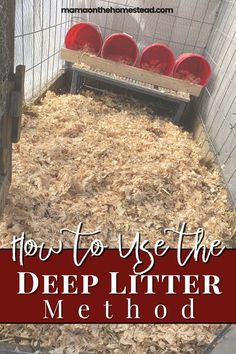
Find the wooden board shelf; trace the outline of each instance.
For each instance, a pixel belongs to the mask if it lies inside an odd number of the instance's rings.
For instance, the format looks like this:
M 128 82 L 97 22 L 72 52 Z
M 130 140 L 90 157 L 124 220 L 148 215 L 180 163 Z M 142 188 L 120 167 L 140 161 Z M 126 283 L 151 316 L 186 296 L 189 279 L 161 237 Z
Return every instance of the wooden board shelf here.
M 88 54 L 89 53 L 62 48 L 60 54 L 61 52 L 61 58 L 68 62 L 75 64 L 77 64 L 82 68 L 86 69 L 86 65 L 90 70 L 99 70 L 105 72 L 109 74 L 114 74 L 118 76 L 144 83 L 164 88 L 165 89 L 186 93 L 193 96 L 199 96 L 203 87 L 199 85 L 190 83 L 190 82 L 173 78 L 168 76 L 158 74 L 124 64 L 112 61 Z

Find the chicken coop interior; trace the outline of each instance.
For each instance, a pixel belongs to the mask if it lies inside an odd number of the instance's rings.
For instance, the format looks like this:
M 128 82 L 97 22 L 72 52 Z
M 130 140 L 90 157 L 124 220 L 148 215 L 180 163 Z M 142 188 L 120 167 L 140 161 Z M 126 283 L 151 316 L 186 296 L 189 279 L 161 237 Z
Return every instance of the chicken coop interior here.
M 82 220 L 89 229 L 101 228 L 105 241 L 114 246 L 117 232 L 127 234 L 127 244 L 137 230 L 148 236 L 152 243 L 158 230 L 187 221 L 190 228 L 205 227 L 207 235 L 206 244 L 216 238 L 231 247 L 236 244 L 235 224 L 236 186 L 236 0 L 138 0 L 134 2 L 121 0 L 0 0 L 0 202 L 2 213 L 0 223 L 1 247 L 9 247 L 12 236 L 23 231 L 40 242 L 56 243 L 62 226 L 72 228 Z M 159 326 L 150 324 L 96 324 L 92 325 L 80 324 L 48 325 L 10 324 L 0 326 L 0 339 L 10 338 L 9 342 L 29 346 L 32 352 L 37 352 L 37 345 L 50 349 L 50 353 L 88 353 L 210 353 L 209 346 L 226 325 L 218 324 L 172 324 Z M 89 11 L 97 7 L 121 9 L 149 8 L 154 6 L 174 10 L 166 13 L 138 13 L 132 12 L 102 13 Z M 145 62 L 145 54 L 157 43 L 170 57 L 168 64 L 159 61 Z M 188 72 L 188 65 L 178 70 L 189 57 L 202 63 L 200 74 Z M 87 41 L 83 48 L 79 48 L 76 29 L 79 24 L 86 24 L 85 36 Z M 115 40 L 119 41 L 116 57 L 108 51 L 109 41 Z M 97 51 L 89 52 L 96 39 Z M 65 240 L 66 247 L 71 247 L 70 240 Z M 78 7 L 88 11 L 78 12 Z
M 196 140 L 209 147 L 214 154 L 217 163 L 221 170 L 228 190 L 234 203 L 236 199 L 235 112 L 235 1 L 203 1 L 191 0 L 191 6 L 188 6 L 188 1 L 175 1 L 155 2 L 155 6 L 173 7 L 174 14 L 157 15 L 154 21 L 151 14 L 91 14 L 61 13 L 61 8 L 72 8 L 81 7 L 90 8 L 98 6 L 108 7 L 112 5 L 123 7 L 133 6 L 124 1 L 58 1 L 17 0 L 15 11 L 15 65 L 26 65 L 25 86 L 25 97 L 26 101 L 37 97 L 45 91 L 55 79 L 65 71 L 65 62 L 60 59 L 60 49 L 63 47 L 66 33 L 71 26 L 79 22 L 92 22 L 99 26 L 103 38 L 117 32 L 124 32 L 133 36 L 140 50 L 146 46 L 156 41 L 167 44 L 173 49 L 175 56 L 184 53 L 194 53 L 203 54 L 209 62 L 212 70 L 211 80 L 198 99 L 192 105 L 194 120 L 202 127 L 194 131 Z M 147 1 L 137 1 L 134 6 L 153 6 L 153 2 Z

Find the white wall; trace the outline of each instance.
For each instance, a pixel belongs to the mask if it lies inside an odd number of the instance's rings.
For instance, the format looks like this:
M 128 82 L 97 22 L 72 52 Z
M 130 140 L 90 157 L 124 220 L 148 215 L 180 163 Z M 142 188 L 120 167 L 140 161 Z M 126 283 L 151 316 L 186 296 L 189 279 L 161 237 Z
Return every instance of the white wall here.
M 25 90 L 25 98 L 30 99 L 39 95 L 60 72 L 63 63 L 59 59 L 59 49 L 63 45 L 65 35 L 71 24 L 71 18 L 70 14 L 61 14 L 61 7 L 66 7 L 71 5 L 71 0 L 16 0 L 15 29 L 15 65 L 22 64 L 26 65 Z
M 207 87 L 204 91 L 196 106 L 198 118 L 202 121 L 207 132 L 210 144 L 213 148 L 233 201 L 236 206 L 236 1 L 223 0 L 220 8 L 219 15 L 215 23 L 204 54 L 209 61 L 212 69 L 212 77 Z
M 185 52 L 193 52 L 202 53 L 209 37 L 218 7 L 221 0 L 138 0 L 134 1 L 120 0 L 73 0 L 73 7 L 95 7 L 99 6 L 108 7 L 125 7 L 123 6 L 134 7 L 138 6 L 145 7 L 171 7 L 175 10 L 173 14 L 87 14 L 83 15 L 73 14 L 73 23 L 83 20 L 93 22 L 101 26 L 102 34 L 105 37 L 114 32 L 125 32 L 134 36 L 141 50 L 145 46 L 157 41 L 165 43 L 171 46 L 176 55 Z
M 61 71 L 62 65 L 58 55 L 60 47 L 64 44 L 65 35 L 71 24 L 80 21 L 90 21 L 100 25 L 103 37 L 118 31 L 123 31 L 134 36 L 138 43 L 140 49 L 147 45 L 156 41 L 164 42 L 172 47 L 176 55 L 185 52 L 195 52 L 202 53 L 207 42 L 220 0 L 167 0 L 163 1 L 139 0 L 134 1 L 122 0 L 111 1 L 103 0 L 16 0 L 15 58 L 15 65 L 26 64 L 26 100 L 38 96 Z M 162 7 L 173 7 L 174 11 L 173 15 L 145 14 L 92 14 L 83 16 L 67 14 L 61 14 L 61 7 L 67 7 L 128 6 L 132 5 L 147 7 L 151 6 Z

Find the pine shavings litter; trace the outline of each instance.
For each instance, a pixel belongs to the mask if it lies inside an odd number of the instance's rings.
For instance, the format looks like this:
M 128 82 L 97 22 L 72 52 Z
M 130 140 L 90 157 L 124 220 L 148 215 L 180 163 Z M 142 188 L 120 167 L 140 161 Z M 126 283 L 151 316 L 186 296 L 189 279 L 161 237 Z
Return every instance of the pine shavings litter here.
M 125 244 L 129 245 L 137 231 L 153 245 L 155 240 L 163 237 L 163 227 L 178 227 L 180 223 L 187 222 L 189 231 L 201 226 L 206 229 L 206 244 L 217 238 L 228 244 L 232 236 L 230 225 L 233 215 L 228 203 L 225 190 L 217 170 L 205 160 L 199 147 L 189 134 L 165 119 L 153 119 L 153 112 L 134 99 L 108 94 L 99 96 L 87 91 L 82 95 L 67 95 L 57 96 L 49 91 L 41 105 L 31 107 L 24 116 L 22 137 L 19 143 L 14 146 L 13 180 L 8 201 L 0 227 L 2 247 L 9 247 L 13 235 L 18 235 L 23 231 L 35 241 L 57 246 L 59 238 L 59 230 L 63 227 L 75 230 L 79 222 L 83 221 L 85 231 L 101 230 L 101 239 L 110 246 L 116 246 L 117 235 L 120 231 L 124 236 Z M 31 338 L 32 345 L 36 342 L 44 346 L 51 346 L 64 349 L 68 353 L 78 353 L 83 350 L 92 353 L 201 353 L 222 326 L 218 325 L 151 325 L 147 324 L 133 325 L 116 324 L 112 325 L 35 325 L 0 325 L 0 339 L 14 337 Z M 166 238 L 168 245 L 176 246 L 176 241 L 173 236 Z M 66 248 L 73 245 L 72 239 L 64 242 Z
M 161 231 L 165 227 L 178 228 L 182 222 L 187 222 L 189 230 L 194 231 L 200 226 L 205 228 L 207 244 L 217 237 L 227 243 L 231 237 L 230 221 L 232 217 L 225 190 L 217 170 L 206 164 L 199 148 L 191 135 L 169 121 L 161 119 L 154 119 L 149 108 L 142 107 L 136 100 L 109 94 L 99 96 L 87 91 L 84 95 L 67 95 L 57 96 L 49 91 L 42 104 L 31 108 L 35 116 L 25 114 L 22 138 L 15 146 L 13 157 L 13 180 L 8 203 L 0 228 L 3 245 L 8 245 L 14 233 L 20 230 L 33 236 L 36 241 L 57 244 L 60 228 L 65 227 L 75 229 L 81 220 L 87 230 L 101 230 L 101 237 L 109 243 L 119 232 L 123 233 L 128 243 L 133 239 L 135 232 L 140 231 L 143 237 L 149 239 L 152 245 L 162 235 Z M 176 246 L 176 240 L 169 239 L 170 246 Z

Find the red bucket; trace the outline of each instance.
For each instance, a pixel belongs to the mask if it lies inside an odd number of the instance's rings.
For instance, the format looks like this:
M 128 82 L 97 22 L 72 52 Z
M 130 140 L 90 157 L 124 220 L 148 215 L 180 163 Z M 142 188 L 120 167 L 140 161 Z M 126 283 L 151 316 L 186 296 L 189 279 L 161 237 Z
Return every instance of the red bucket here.
M 174 54 L 171 48 L 170 49 L 167 45 L 160 43 L 154 43 L 144 48 L 141 54 L 140 62 L 139 64 L 140 68 L 157 73 L 161 74 L 168 75 L 172 72 L 175 62 L 175 59 Z
M 134 65 L 136 62 L 138 57 L 139 51 L 137 45 L 135 41 L 130 35 L 123 33 L 115 33 L 106 38 L 103 45 L 101 54 L 103 58 L 123 63 L 129 65 Z
M 175 65 L 173 71 L 173 76 L 180 79 L 189 81 L 203 86 L 207 85 L 211 75 L 211 68 L 207 60 L 202 55 L 190 53 L 184 53 L 177 57 Z
M 74 50 L 80 50 L 88 52 L 92 54 L 100 55 L 99 54 L 101 50 L 103 40 L 99 29 L 99 28 L 89 23 L 79 23 L 70 28 L 66 35 L 65 40 L 65 44 L 66 48 Z

